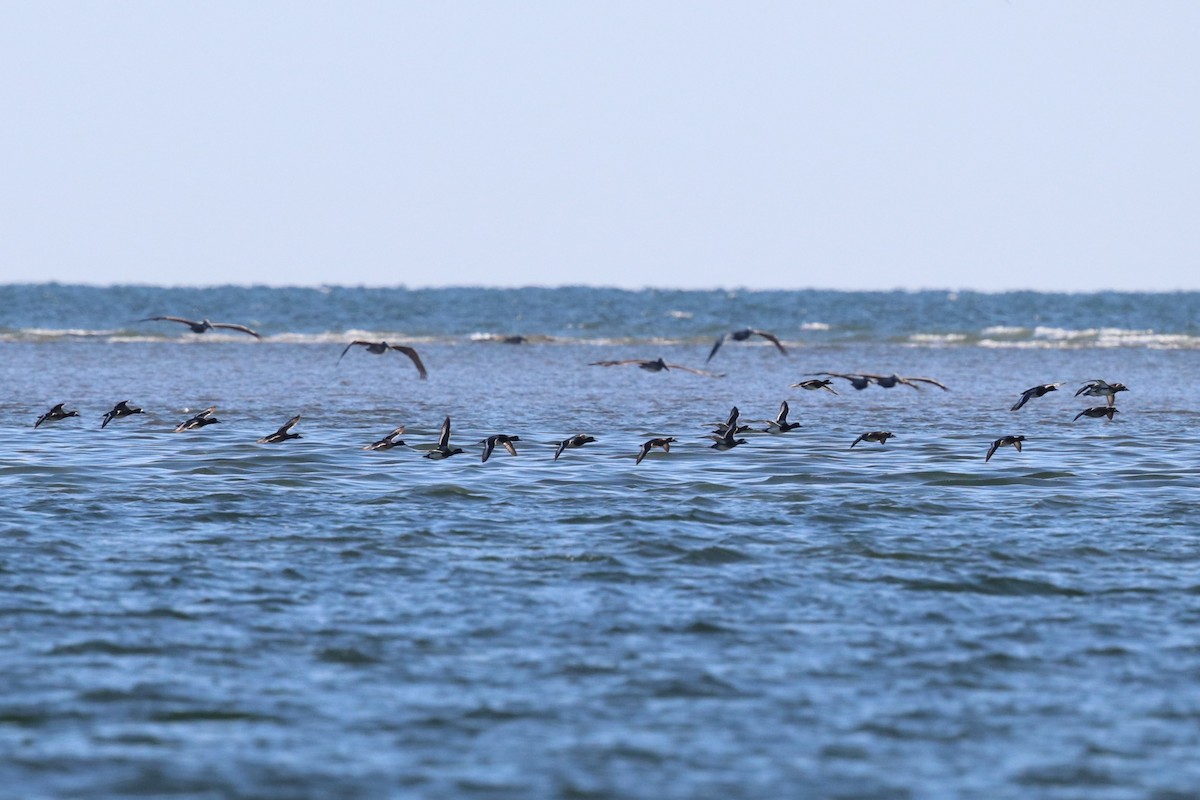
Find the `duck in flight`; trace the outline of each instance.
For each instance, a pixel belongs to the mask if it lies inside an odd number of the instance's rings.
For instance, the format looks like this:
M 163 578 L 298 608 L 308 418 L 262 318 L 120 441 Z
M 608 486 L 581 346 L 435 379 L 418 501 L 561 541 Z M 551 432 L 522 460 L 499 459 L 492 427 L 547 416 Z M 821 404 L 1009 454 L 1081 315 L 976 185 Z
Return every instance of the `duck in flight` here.
M 302 438 L 301 434 L 293 433 L 290 431 L 301 419 L 301 415 L 296 415 L 290 419 L 275 432 L 256 441 L 260 444 L 280 443 L 291 439 Z
M 1000 447 L 1009 446 L 1014 446 L 1017 451 L 1021 453 L 1022 447 L 1022 443 L 1026 437 L 1022 435 L 1006 435 L 992 442 L 985 457 L 985 464 L 991 458 Z
M 894 433 L 883 431 L 873 431 L 861 435 L 849 446 L 853 448 L 860 442 L 876 442 L 882 445 L 886 444 L 887 440 L 894 437 Z
M 717 433 L 711 434 L 710 438 L 715 442 L 711 447 L 720 451 L 728 450 L 745 443 L 748 440 L 735 438 L 739 430 L 738 421 L 740 411 L 734 406 L 727 421 L 720 426 Z
M 724 374 L 715 373 L 672 363 L 667 363 L 661 357 L 653 360 L 643 359 L 609 360 L 592 362 L 588 365 L 608 367 L 613 366 L 635 365 L 644 370 L 655 372 L 679 370 L 703 376 L 714 378 L 724 377 Z
M 407 446 L 403 440 L 397 440 L 396 438 L 405 432 L 405 426 L 401 425 L 379 440 L 363 447 L 364 450 L 375 451 L 388 450 L 400 446 Z
M 836 395 L 838 394 L 831 386 L 833 380 L 827 379 L 808 379 L 795 384 L 791 384 L 789 388 L 801 388 L 807 390 L 814 391 L 824 389 Z
M 103 418 L 101 428 L 106 427 L 112 420 L 122 418 L 136 414 L 144 414 L 143 410 L 138 407 L 133 407 L 128 405 L 129 401 L 121 401 L 115 405 L 113 409 L 106 413 Z
M 781 434 L 802 426 L 801 423 L 788 422 L 789 406 L 785 399 L 781 404 L 776 419 L 772 420 L 765 420 L 768 426 L 764 431 L 773 434 Z
M 465 452 L 460 448 L 449 448 L 449 442 L 451 427 L 451 419 L 447 415 L 441 427 L 438 442 L 434 449 L 430 450 L 424 454 L 424 457 L 437 460 L 444 459 Z
M 1052 391 L 1057 391 L 1055 390 L 1064 383 L 1060 382 L 1058 383 L 1044 384 L 1032 387 L 1024 391 L 1018 401 L 1012 406 L 1011 411 L 1016 411 L 1023 407 L 1030 399 L 1039 398 Z
M 213 323 L 206 319 L 198 321 L 172 316 L 153 316 L 138 321 L 169 321 L 181 323 L 188 326 L 193 333 L 201 334 L 211 329 L 227 329 L 239 331 L 253 336 L 258 339 L 262 338 L 257 332 L 243 325 L 228 323 Z
M 357 340 L 348 344 L 339 357 L 338 364 L 349 350 L 355 346 L 363 346 L 369 354 L 385 354 L 389 349 L 398 351 L 408 356 L 416 367 L 421 380 L 427 380 L 427 371 L 415 349 L 408 346 L 389 344 L 385 341 L 379 342 L 372 342 Z
M 60 403 L 55 405 L 47 412 L 39 416 L 36 421 L 34 427 L 36 428 L 45 422 L 58 421 L 70 417 L 79 417 L 78 411 L 73 410 L 68 412 L 64 410 L 64 403 Z
M 752 336 L 759 336 L 764 338 L 771 342 L 779 351 L 783 355 L 787 356 L 787 351 L 776 336 L 770 332 L 748 328 L 731 332 L 724 334 L 716 340 L 706 360 L 706 363 L 712 359 L 727 339 L 735 341 L 744 341 L 748 339 Z
M 517 452 L 514 442 L 520 441 L 520 436 L 511 436 L 503 434 L 496 434 L 488 437 L 482 441 L 484 448 L 482 455 L 482 462 L 486 462 L 490 457 L 496 446 L 501 445 L 511 456 L 516 456 Z
M 872 379 L 867 376 L 859 374 L 847 374 L 839 373 L 823 372 L 816 374 L 846 379 L 854 389 L 861 391 L 867 389 L 872 383 Z
M 178 433 L 203 427 L 212 424 L 218 423 L 221 421 L 213 416 L 216 410 L 216 406 L 211 406 L 201 411 L 189 419 L 179 424 L 173 431 Z
M 558 460 L 561 454 L 567 449 L 579 448 L 586 444 L 597 441 L 594 437 L 584 434 L 577 434 L 558 443 L 555 451 L 554 460 Z
M 944 391 L 949 391 L 945 385 L 935 379 L 924 377 L 901 376 L 894 374 L 887 376 L 868 374 L 862 376 L 872 381 L 883 388 L 892 388 L 898 385 L 905 385 L 918 390 L 921 388 L 916 383 L 927 383 L 936 386 Z
M 1107 417 L 1109 421 L 1112 421 L 1114 415 L 1119 412 L 1114 406 L 1098 406 L 1088 408 L 1082 411 L 1074 417 L 1073 421 L 1077 421 L 1081 417 L 1086 416 L 1090 418 L 1096 418 Z
M 670 448 L 670 444 L 677 441 L 674 437 L 661 437 L 659 438 L 653 438 L 643 443 L 635 460 L 635 465 L 640 463 L 653 448 L 660 448 L 665 452 L 669 453 Z
M 1122 383 L 1114 383 L 1110 384 L 1105 381 L 1098 379 L 1094 379 L 1086 382 L 1075 394 L 1076 397 L 1083 395 L 1087 396 L 1106 397 L 1109 407 L 1115 405 L 1115 396 L 1117 392 L 1128 391 L 1128 387 Z

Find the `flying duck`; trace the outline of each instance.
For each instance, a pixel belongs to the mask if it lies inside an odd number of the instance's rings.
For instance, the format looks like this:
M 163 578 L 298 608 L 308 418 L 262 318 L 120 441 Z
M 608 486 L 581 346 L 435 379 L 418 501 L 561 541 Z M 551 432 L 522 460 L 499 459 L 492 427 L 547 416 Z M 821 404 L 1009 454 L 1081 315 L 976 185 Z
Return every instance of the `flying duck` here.
M 216 406 L 212 406 L 203 410 L 191 418 L 179 424 L 173 431 L 178 433 L 203 427 L 210 424 L 219 423 L 220 420 L 212 416 L 216 410 Z
M 122 418 L 136 414 L 140 414 L 144 413 L 141 408 L 128 406 L 128 401 L 121 401 L 115 405 L 113 409 L 106 413 L 103 418 L 101 428 L 106 427 L 112 420 Z
M 60 403 L 55 405 L 47 412 L 39 416 L 36 421 L 34 427 L 38 427 L 45 422 L 58 421 L 70 417 L 79 417 L 78 411 L 74 410 L 70 411 L 64 411 L 64 403 Z
M 441 426 L 438 443 L 435 448 L 425 453 L 423 457 L 437 460 L 444 459 L 465 452 L 460 448 L 449 448 L 449 442 L 451 427 L 451 420 L 448 415 Z
M 1119 412 L 1114 406 L 1099 406 L 1088 408 L 1082 411 L 1074 417 L 1073 421 L 1077 421 L 1081 417 L 1086 416 L 1090 418 L 1098 418 L 1107 416 L 1110 422 L 1114 415 Z
M 1022 435 L 1006 435 L 992 442 L 985 457 L 985 464 L 994 455 L 998 448 L 1006 446 L 1014 446 L 1019 453 L 1022 449 L 1022 443 L 1026 437 Z
M 663 438 L 653 438 L 643 443 L 637 456 L 635 461 L 635 465 L 640 463 L 653 448 L 660 448 L 665 452 L 669 452 L 670 444 L 677 441 L 674 437 L 665 437 Z
M 1057 383 L 1045 384 L 1032 387 L 1024 391 L 1018 401 L 1012 406 L 1011 411 L 1016 411 L 1023 407 L 1030 399 L 1039 398 L 1052 391 L 1057 391 L 1055 390 L 1064 383 L 1061 382 Z
M 589 435 L 583 434 L 577 434 L 558 443 L 555 451 L 554 460 L 558 459 L 565 449 L 578 448 L 588 443 L 595 442 L 595 438 Z
M 300 434 L 290 432 L 292 428 L 300 421 L 301 417 L 299 414 L 290 419 L 275 432 L 267 436 L 258 439 L 257 443 L 263 444 L 274 443 L 280 443 L 291 439 L 302 438 Z
M 884 446 L 889 438 L 894 438 L 894 433 L 883 431 L 874 431 L 872 432 L 864 433 L 857 438 L 850 446 L 852 448 L 860 442 L 877 442 Z
M 785 399 L 781 404 L 776 419 L 766 421 L 767 425 L 765 432 L 773 434 L 781 434 L 802 426 L 799 423 L 788 422 L 789 406 Z
M 397 440 L 396 437 L 404 433 L 405 426 L 401 425 L 379 440 L 373 443 L 364 446 L 363 449 L 371 451 L 388 450 L 398 446 L 407 446 L 403 440 Z
M 795 384 L 791 384 L 789 388 L 800 388 L 812 391 L 824 389 L 836 395 L 838 394 L 832 387 L 832 379 L 826 379 L 822 380 L 818 379 L 808 379 Z
M 612 366 L 635 365 L 644 370 L 655 372 L 679 370 L 703 376 L 714 378 L 724 377 L 724 374 L 715 373 L 672 363 L 667 363 L 661 357 L 653 360 L 641 359 L 611 360 L 592 362 L 588 365 L 608 367 Z
M 1075 394 L 1076 397 L 1083 395 L 1087 396 L 1106 397 L 1109 407 L 1115 405 L 1115 396 L 1117 392 L 1128 391 L 1128 387 L 1122 383 L 1114 383 L 1110 384 L 1105 381 L 1098 379 L 1094 379 L 1086 382 Z
M 483 440 L 484 448 L 482 455 L 482 462 L 486 462 L 490 457 L 494 449 L 497 445 L 501 445 L 511 456 L 517 456 L 517 451 L 514 442 L 520 441 L 520 436 L 511 436 L 503 434 L 499 434 L 490 436 Z
M 706 363 L 712 359 L 727 339 L 731 339 L 734 341 L 744 341 L 748 339 L 752 336 L 759 336 L 764 338 L 771 342 L 783 355 L 787 356 L 787 351 L 774 334 L 760 330 L 747 328 L 724 334 L 716 340 L 706 360 Z

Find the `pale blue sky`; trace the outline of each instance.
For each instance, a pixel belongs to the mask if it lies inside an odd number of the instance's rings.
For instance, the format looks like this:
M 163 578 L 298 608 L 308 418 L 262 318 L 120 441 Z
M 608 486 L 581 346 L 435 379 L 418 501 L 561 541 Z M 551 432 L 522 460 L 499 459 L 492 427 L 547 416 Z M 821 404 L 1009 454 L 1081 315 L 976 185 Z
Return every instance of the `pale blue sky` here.
M 790 288 L 1200 289 L 1200 2 L 915 1 L 866 3 L 546 2 L 229 3 L 225 2 L 0 2 L 0 281 L 185 284 L 558 285 Z

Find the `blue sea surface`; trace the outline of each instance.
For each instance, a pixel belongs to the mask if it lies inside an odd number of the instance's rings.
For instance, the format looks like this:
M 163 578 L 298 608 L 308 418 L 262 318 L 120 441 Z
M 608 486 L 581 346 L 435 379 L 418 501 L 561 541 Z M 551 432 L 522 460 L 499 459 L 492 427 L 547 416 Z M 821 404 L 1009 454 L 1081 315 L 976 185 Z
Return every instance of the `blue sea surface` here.
M 1200 295 L 658 290 L 89 287 L 0 285 L 0 796 L 18 798 L 1057 798 L 1177 800 L 1200 797 L 1200 419 Z M 781 436 L 749 431 L 744 445 L 719 453 L 707 435 L 734 407 L 757 429 L 786 402 L 799 428 Z M 835 376 L 832 392 L 791 387 L 820 372 L 915 376 L 943 382 L 859 390 Z M 1113 420 L 1075 416 L 1107 400 L 1074 393 L 1091 379 L 1125 383 Z M 415 347 L 430 375 L 423 381 L 406 355 L 346 346 L 359 339 Z M 248 325 L 263 338 L 224 328 L 197 334 L 161 315 Z M 447 416 L 457 457 L 423 459 Z M 516 457 L 498 448 L 484 464 L 480 439 L 498 433 L 518 436 Z M 747 326 L 777 335 L 787 354 L 759 335 L 711 349 L 721 335 Z M 256 443 L 298 413 L 301 438 L 276 445 Z M 221 423 L 177 434 L 174 426 L 210 405 Z M 592 364 L 657 357 L 697 372 Z M 406 446 L 376 453 L 362 449 L 402 424 Z M 101 417 L 121 399 L 145 410 L 101 428 Z M 1062 387 L 1011 412 L 1023 389 L 1052 381 Z M 598 440 L 553 459 L 557 442 L 579 432 Z M 667 435 L 679 441 L 634 463 L 642 442 Z M 1010 433 L 1027 440 L 984 461 L 991 441 Z M 80 416 L 33 425 L 60 401 Z M 852 441 L 874 429 L 896 434 L 886 445 Z

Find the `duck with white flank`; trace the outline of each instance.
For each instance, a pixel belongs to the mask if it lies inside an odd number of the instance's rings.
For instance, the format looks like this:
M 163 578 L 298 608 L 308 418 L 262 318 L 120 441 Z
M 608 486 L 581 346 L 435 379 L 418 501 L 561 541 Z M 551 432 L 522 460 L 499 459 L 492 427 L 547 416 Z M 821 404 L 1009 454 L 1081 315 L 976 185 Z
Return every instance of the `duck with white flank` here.
M 788 421 L 789 410 L 789 406 L 786 400 L 781 403 L 777 417 L 773 420 L 765 420 L 767 427 L 764 432 L 775 434 L 780 434 L 785 433 L 796 428 L 801 427 L 800 423 L 793 423 Z
M 363 447 L 364 450 L 373 451 L 377 451 L 388 450 L 400 446 L 407 446 L 403 440 L 397 440 L 396 438 L 405 432 L 405 426 L 401 425 L 379 440 Z
M 502 446 L 510 455 L 515 456 L 518 454 L 514 443 L 521 440 L 519 436 L 513 436 L 502 434 L 496 434 L 488 437 L 480 442 L 485 446 L 482 455 L 482 462 L 486 462 L 490 457 L 495 447 L 498 445 Z
M 883 431 L 874 431 L 861 434 L 849 447 L 854 448 L 859 442 L 876 442 L 882 445 L 886 444 L 887 440 L 894 437 L 894 433 Z
M 1023 407 L 1030 399 L 1039 398 L 1050 392 L 1058 390 L 1056 389 L 1064 383 L 1061 382 L 1057 383 L 1044 384 L 1032 387 L 1024 391 L 1018 401 L 1012 406 L 1011 411 L 1016 411 Z
M 1114 406 L 1099 406 L 1088 408 L 1082 411 L 1074 417 L 1073 421 L 1077 421 L 1081 417 L 1098 418 L 1107 417 L 1109 421 L 1112 421 L 1114 415 L 1119 412 Z
M 239 331 L 253 336 L 258 339 L 263 338 L 256 332 L 245 325 L 226 323 L 213 323 L 206 319 L 199 321 L 195 321 L 184 318 L 169 316 L 153 316 L 138 321 L 170 321 L 187 325 L 193 333 L 201 334 L 212 329 L 227 329 Z
M 1076 397 L 1083 395 L 1088 396 L 1103 397 L 1107 397 L 1107 402 L 1110 407 L 1115 405 L 1115 395 L 1119 392 L 1128 391 L 1128 387 L 1122 383 L 1114 383 L 1110 384 L 1103 380 L 1095 379 L 1085 382 L 1083 385 L 1075 394 Z
M 78 417 L 79 415 L 76 410 L 68 411 L 64 410 L 65 403 L 60 403 L 55 405 L 47 412 L 39 416 L 36 421 L 34 427 L 36 428 L 45 422 L 59 421 L 69 417 Z
M 451 420 L 448 415 L 442 424 L 438 442 L 435 448 L 425 453 L 423 457 L 438 460 L 444 459 L 465 452 L 460 448 L 449 448 L 449 442 L 451 427 Z
M 718 338 L 714 344 L 706 360 L 706 363 L 712 359 L 723 344 L 728 339 L 735 341 L 744 341 L 748 339 L 752 336 L 758 336 L 766 339 L 772 343 L 778 349 L 780 353 L 786 356 L 787 351 L 775 335 L 766 331 L 747 328 L 725 334 Z
M 286 422 L 275 432 L 256 441 L 260 444 L 267 444 L 280 443 L 291 439 L 302 438 L 301 434 L 293 433 L 290 431 L 301 419 L 301 415 L 296 415 Z
M 661 357 L 653 360 L 641 359 L 611 360 L 592 362 L 588 365 L 605 367 L 631 365 L 635 365 L 644 370 L 655 372 L 679 370 L 707 377 L 716 378 L 724 377 L 724 374 L 715 373 L 672 363 L 667 363 Z
M 556 448 L 554 456 L 554 460 L 558 460 L 561 454 L 567 449 L 579 448 L 586 444 L 597 441 L 594 437 L 584 434 L 577 434 L 559 442 Z
M 795 384 L 791 384 L 789 388 L 801 388 L 806 390 L 813 391 L 824 389 L 837 396 L 837 392 L 832 387 L 832 379 L 826 379 L 822 380 L 818 379 L 808 379 Z
M 101 428 L 106 427 L 112 420 L 127 417 L 136 414 L 144 414 L 142 408 L 129 406 L 129 401 L 121 401 L 115 405 L 113 409 L 106 413 L 103 418 Z
M 669 452 L 670 448 L 670 444 L 678 441 L 672 437 L 661 437 L 659 438 L 653 438 L 643 443 L 635 460 L 635 465 L 640 463 L 653 448 L 660 448 L 665 452 Z
M 711 434 L 709 438 L 713 439 L 715 443 L 709 447 L 721 451 L 728 450 L 745 443 L 748 440 L 735 438 L 739 430 L 738 422 L 739 414 L 739 409 L 735 406 L 731 411 L 728 421 L 722 425 L 723 432 Z
M 427 371 L 415 349 L 408 346 L 390 344 L 385 341 L 379 342 L 371 342 L 356 340 L 347 345 L 339 357 L 338 364 L 350 349 L 356 346 L 363 346 L 369 354 L 385 354 L 389 349 L 400 352 L 408 356 L 415 366 L 421 380 L 427 380 Z
M 212 406 L 203 410 L 191 418 L 179 424 L 173 431 L 176 433 L 197 429 L 212 424 L 218 423 L 221 421 L 213 416 L 216 410 L 216 406 Z
M 1022 435 L 1007 435 L 993 441 L 989 448 L 985 457 L 985 464 L 991 458 L 1000 447 L 1009 446 L 1014 446 L 1017 451 L 1021 453 L 1022 447 L 1022 443 L 1026 437 Z

